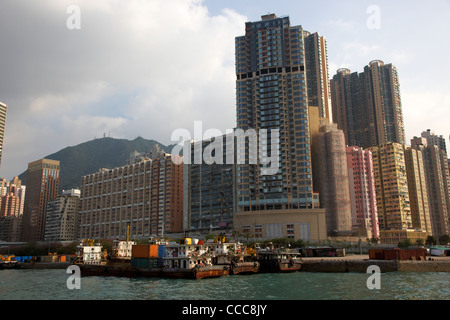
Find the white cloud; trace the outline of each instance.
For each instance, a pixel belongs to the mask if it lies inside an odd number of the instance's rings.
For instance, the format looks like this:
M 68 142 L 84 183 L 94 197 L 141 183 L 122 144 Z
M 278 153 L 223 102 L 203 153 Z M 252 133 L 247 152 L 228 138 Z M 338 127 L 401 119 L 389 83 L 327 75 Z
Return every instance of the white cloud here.
M 109 131 L 113 137 L 134 139 L 138 135 L 169 144 L 171 132 L 177 128 L 191 128 L 195 120 L 202 120 L 206 128 L 233 128 L 235 120 L 234 38 L 243 33 L 246 18 L 231 10 L 223 10 L 220 15 L 211 16 L 201 0 L 163 0 L 57 1 L 44 0 L 37 3 L 27 1 L 5 2 L 4 8 L 9 14 L 0 14 L 0 38 L 4 39 L 3 59 L 0 63 L 2 74 L 0 81 L 0 100 L 8 104 L 7 125 L 1 175 L 8 178 L 25 170 L 27 163 L 66 146 L 77 144 Z M 72 4 L 80 6 L 80 30 L 69 30 L 66 26 L 66 8 Z

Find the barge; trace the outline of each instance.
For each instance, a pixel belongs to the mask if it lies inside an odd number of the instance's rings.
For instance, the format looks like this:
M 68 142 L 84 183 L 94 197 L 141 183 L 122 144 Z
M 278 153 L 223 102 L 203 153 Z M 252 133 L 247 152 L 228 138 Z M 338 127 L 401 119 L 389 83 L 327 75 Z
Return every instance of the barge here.
M 293 272 L 300 271 L 302 263 L 301 254 L 297 252 L 290 250 L 271 249 L 265 250 L 261 250 L 257 252 L 257 259 L 261 265 L 260 272 L 265 273 L 276 273 Z
M 259 262 L 253 262 L 245 261 L 245 255 L 242 244 L 237 242 L 226 242 L 224 237 L 219 236 L 214 240 L 205 242 L 197 239 L 183 237 L 179 243 L 171 243 L 163 242 L 141 245 L 125 243 L 121 242 L 121 247 L 132 248 L 130 258 L 124 251 L 119 258 L 116 253 L 113 259 L 105 259 L 100 245 L 94 245 L 92 241 L 85 245 L 79 244 L 76 263 L 79 267 L 83 276 L 94 276 L 155 277 L 197 279 L 226 276 L 231 274 L 254 273 L 259 272 Z
M 131 278 L 142 277 L 156 277 L 182 279 L 199 279 L 224 276 L 230 274 L 230 268 L 226 266 L 211 266 L 195 267 L 191 269 L 173 268 L 144 268 L 132 267 L 128 264 L 119 264 L 110 263 L 103 265 L 79 265 L 82 276 L 100 276 L 127 277 Z

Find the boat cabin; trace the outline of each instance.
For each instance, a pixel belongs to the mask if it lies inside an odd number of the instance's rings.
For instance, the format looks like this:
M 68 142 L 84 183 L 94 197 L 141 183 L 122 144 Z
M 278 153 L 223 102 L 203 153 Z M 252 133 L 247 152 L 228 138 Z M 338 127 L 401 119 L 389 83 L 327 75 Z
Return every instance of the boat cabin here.
M 99 244 L 94 244 L 94 240 L 88 240 L 80 243 L 77 247 L 77 263 L 86 264 L 92 264 L 94 265 L 98 264 L 102 264 L 105 260 L 105 255 L 102 249 L 103 247 Z

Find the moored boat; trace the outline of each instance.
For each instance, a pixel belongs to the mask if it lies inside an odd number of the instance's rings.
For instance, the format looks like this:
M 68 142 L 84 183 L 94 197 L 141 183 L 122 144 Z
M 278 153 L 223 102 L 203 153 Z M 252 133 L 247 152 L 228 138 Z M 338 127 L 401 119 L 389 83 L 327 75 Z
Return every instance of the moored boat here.
M 14 255 L 10 255 L 6 256 L 0 255 L 0 270 L 3 269 L 16 269 L 20 267 L 19 263 L 15 260 L 15 256 Z
M 302 262 L 300 253 L 289 250 L 269 249 L 264 251 L 262 250 L 257 253 L 257 259 L 261 265 L 259 271 L 263 273 L 274 273 L 291 272 L 300 271 Z
M 182 238 L 180 243 L 171 243 L 161 242 L 144 245 L 132 245 L 131 255 L 130 260 L 112 259 L 105 263 L 101 258 L 101 247 L 94 246 L 92 242 L 85 246 L 80 244 L 78 248 L 78 258 L 76 264 L 79 265 L 82 276 L 109 276 L 132 277 L 153 277 L 198 279 L 224 276 L 232 274 L 231 260 L 235 258 L 236 254 L 240 254 L 240 244 L 233 243 L 217 242 L 206 243 L 197 239 L 186 238 Z M 239 265 L 239 260 L 237 265 L 241 269 L 234 269 L 236 273 L 249 271 L 246 265 Z M 92 252 L 98 253 L 92 256 Z
M 240 274 L 247 274 L 258 273 L 260 269 L 260 263 L 257 261 L 243 261 L 241 262 L 232 262 L 231 265 L 231 274 L 235 275 Z

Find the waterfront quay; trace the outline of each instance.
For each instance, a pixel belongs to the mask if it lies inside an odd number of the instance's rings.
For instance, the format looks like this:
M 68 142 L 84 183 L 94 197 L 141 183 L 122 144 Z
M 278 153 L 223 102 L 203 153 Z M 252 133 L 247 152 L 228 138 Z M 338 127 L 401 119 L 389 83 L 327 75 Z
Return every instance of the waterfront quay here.
M 366 273 L 369 266 L 375 265 L 379 267 L 382 273 L 389 272 L 450 272 L 450 257 L 446 256 L 441 257 L 437 256 L 429 257 L 425 260 L 386 260 L 370 259 L 368 254 L 357 254 L 341 257 L 303 257 L 300 272 L 311 272 L 344 273 L 349 272 Z M 31 262 L 27 263 L 20 263 L 21 269 L 65 269 L 71 264 L 68 262 Z
M 361 254 L 363 255 L 350 255 L 342 257 L 310 257 L 302 258 L 302 266 L 301 271 L 306 272 L 359 272 L 366 273 L 369 266 L 375 265 L 379 267 L 382 273 L 387 272 L 450 272 L 450 257 L 427 257 L 427 260 L 386 260 L 370 259 L 368 255 Z

